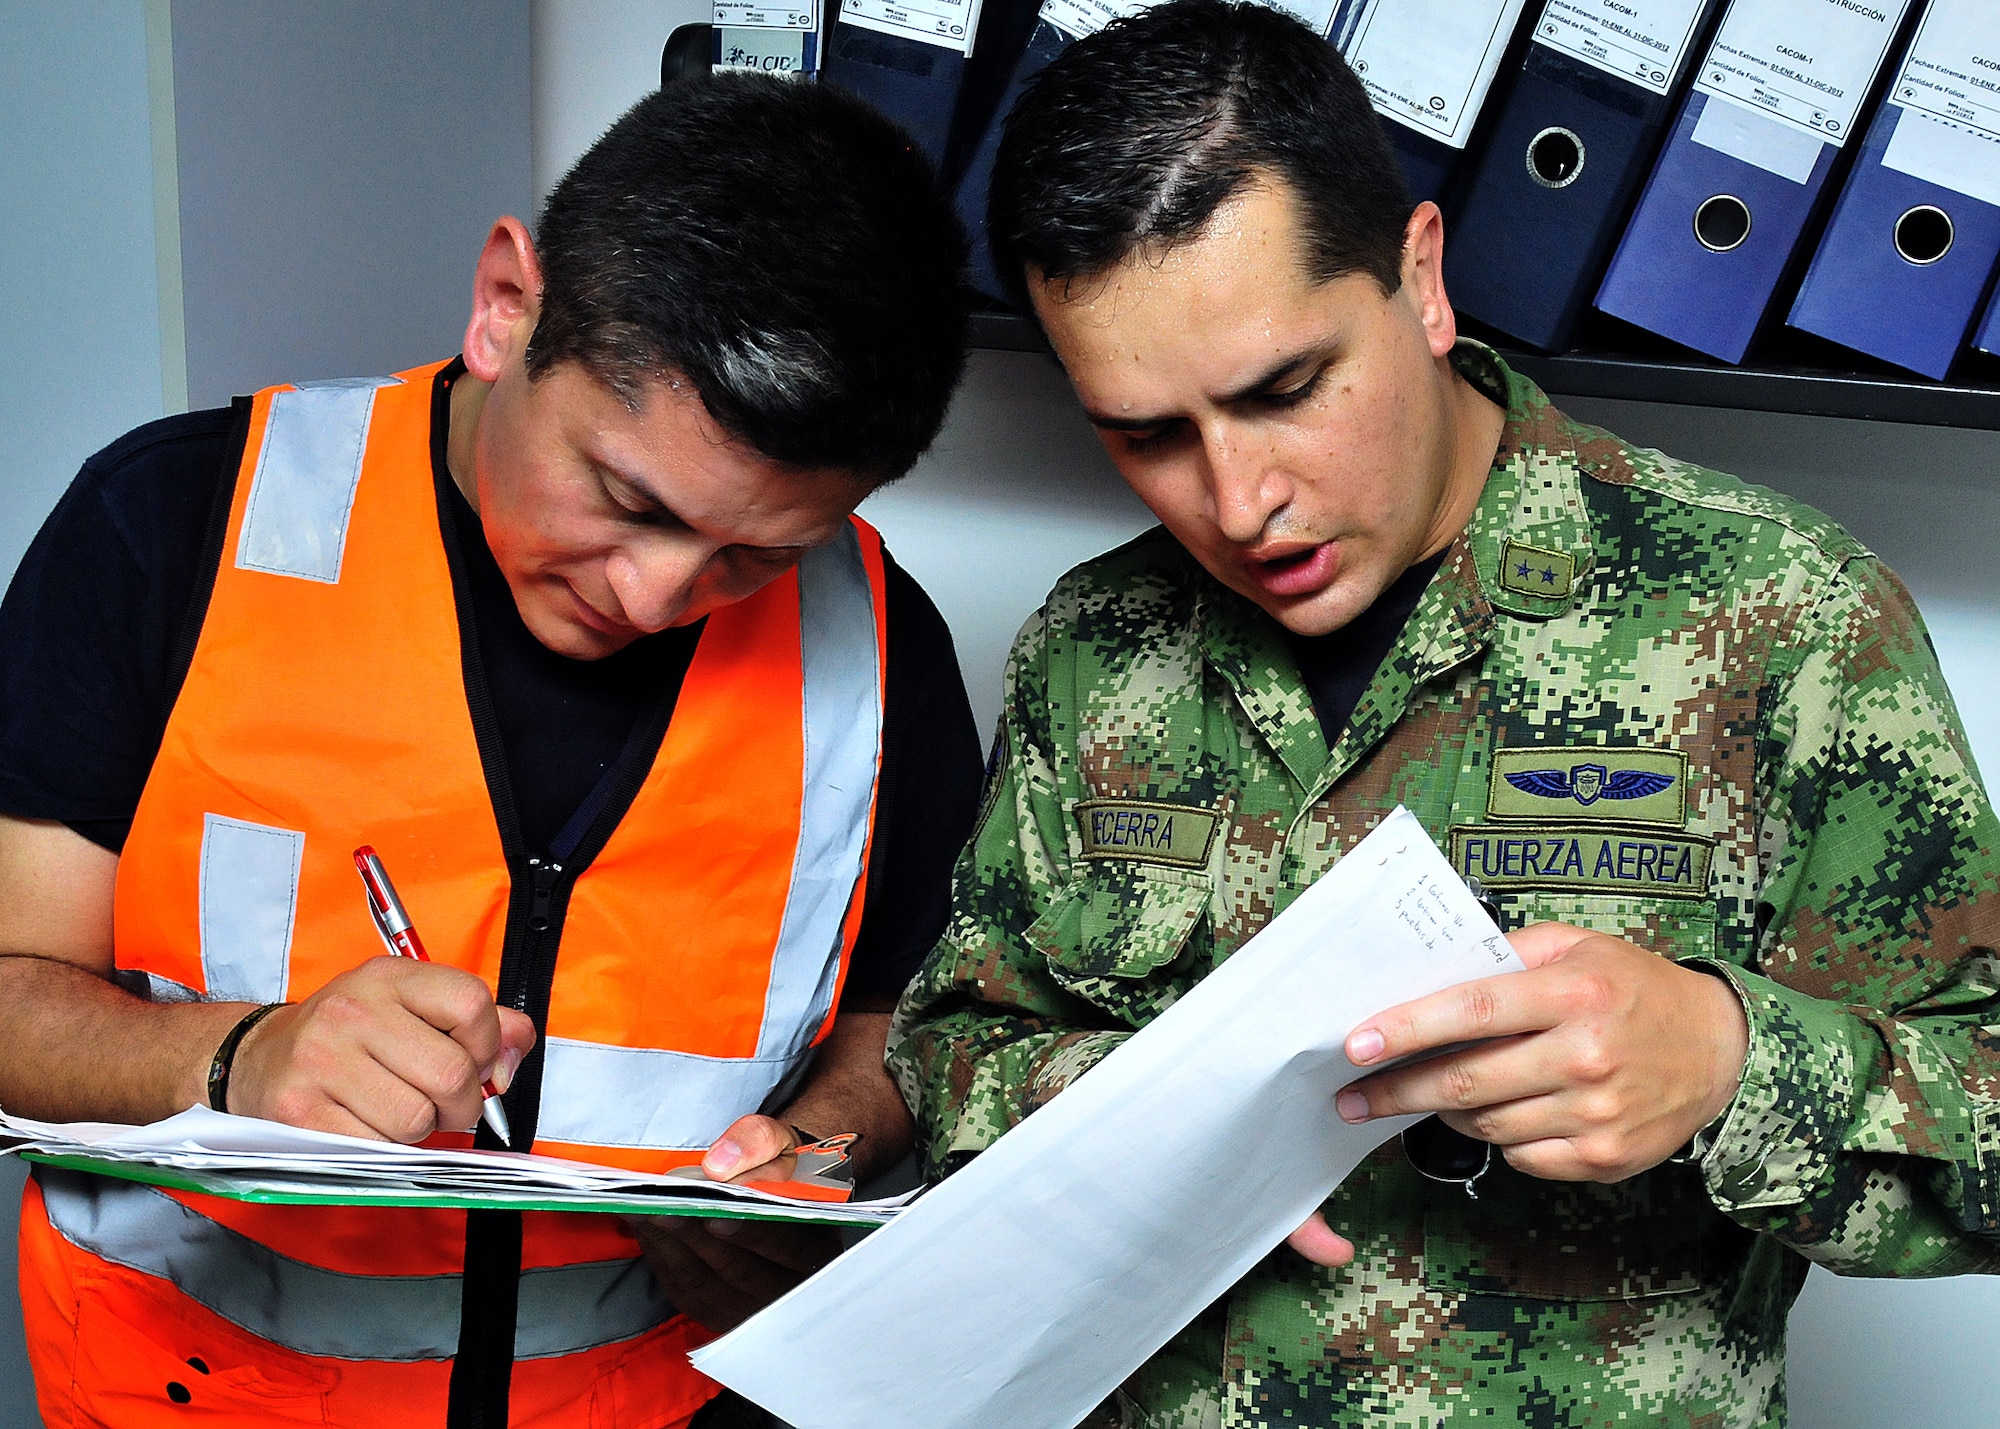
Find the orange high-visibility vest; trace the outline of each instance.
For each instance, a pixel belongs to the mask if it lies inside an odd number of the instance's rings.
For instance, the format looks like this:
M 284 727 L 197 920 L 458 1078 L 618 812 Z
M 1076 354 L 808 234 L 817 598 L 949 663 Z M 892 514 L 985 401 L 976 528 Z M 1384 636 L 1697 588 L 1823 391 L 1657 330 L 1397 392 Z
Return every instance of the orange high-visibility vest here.
M 599 851 L 579 870 L 504 849 L 469 695 L 437 487 L 447 386 L 434 366 L 391 378 L 271 389 L 254 398 L 220 562 L 195 651 L 118 865 L 115 942 L 119 981 L 157 1000 L 297 1001 L 381 950 L 350 855 L 363 842 L 378 848 L 435 960 L 472 971 L 494 988 L 558 951 L 543 1030 L 536 1150 L 648 1169 L 692 1162 L 735 1117 L 763 1107 L 797 1079 L 830 1024 L 858 922 L 879 760 L 885 629 L 881 543 L 860 521 L 752 597 L 708 616 L 657 754 Z M 44 1415 L 50 1426 L 166 1422 L 189 1413 L 212 1423 L 441 1424 L 458 1335 L 466 1218 L 463 1211 L 254 1205 L 43 1167 L 24 1197 L 21 1267 L 28 1336 Z M 672 1309 L 613 1217 L 525 1212 L 511 1423 L 575 1425 L 676 1425 L 715 1391 L 683 1358 L 706 1334 Z

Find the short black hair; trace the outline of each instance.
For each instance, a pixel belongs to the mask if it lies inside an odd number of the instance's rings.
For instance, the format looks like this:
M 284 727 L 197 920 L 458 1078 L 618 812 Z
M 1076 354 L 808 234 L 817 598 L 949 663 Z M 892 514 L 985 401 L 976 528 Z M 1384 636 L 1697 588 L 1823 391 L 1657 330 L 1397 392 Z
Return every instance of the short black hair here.
M 906 134 L 866 104 L 830 87 L 753 74 L 721 74 L 680 81 L 641 100 L 610 128 L 555 187 L 541 212 L 536 238 L 544 286 L 526 364 L 532 378 L 574 360 L 631 402 L 647 379 L 673 373 L 691 382 L 717 423 L 773 461 L 806 468 L 846 469 L 878 481 L 903 475 L 935 437 L 964 366 L 967 301 L 964 233 L 928 162 Z
M 1108 25 L 1071 46 L 1035 78 L 1007 118 L 989 193 L 988 238 L 1009 295 L 1027 311 L 1026 269 L 1056 281 L 1102 273 L 1142 245 L 1170 245 L 1197 236 L 1220 205 L 1260 175 L 1275 175 L 1300 201 L 1308 268 L 1315 282 L 1365 271 L 1389 294 L 1399 290 L 1405 229 L 1413 208 L 1389 144 L 1361 84 L 1333 46 L 1298 20 L 1264 5 L 1220 0 L 1174 0 Z

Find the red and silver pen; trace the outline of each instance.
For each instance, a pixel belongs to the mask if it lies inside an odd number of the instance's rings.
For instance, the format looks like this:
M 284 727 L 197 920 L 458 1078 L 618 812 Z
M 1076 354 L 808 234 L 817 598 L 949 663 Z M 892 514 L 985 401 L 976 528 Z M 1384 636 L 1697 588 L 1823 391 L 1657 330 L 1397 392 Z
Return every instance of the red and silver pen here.
M 429 963 L 429 957 L 380 860 L 372 846 L 365 845 L 354 850 L 354 861 L 365 888 L 371 916 L 391 956 L 406 957 Z M 511 1133 L 501 1096 L 489 1080 L 482 1083 L 483 1100 L 482 1119 L 504 1143 L 511 1146 Z

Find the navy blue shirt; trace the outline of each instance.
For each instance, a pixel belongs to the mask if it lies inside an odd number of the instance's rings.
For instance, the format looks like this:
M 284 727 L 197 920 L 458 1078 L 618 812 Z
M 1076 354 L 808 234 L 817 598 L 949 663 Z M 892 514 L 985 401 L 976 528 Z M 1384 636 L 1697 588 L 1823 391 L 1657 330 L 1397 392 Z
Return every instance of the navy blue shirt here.
M 1369 607 L 1340 629 L 1314 638 L 1291 634 L 1290 642 L 1329 751 L 1336 745 L 1370 680 L 1401 634 L 1423 592 L 1449 552 L 1442 552 L 1405 570 Z

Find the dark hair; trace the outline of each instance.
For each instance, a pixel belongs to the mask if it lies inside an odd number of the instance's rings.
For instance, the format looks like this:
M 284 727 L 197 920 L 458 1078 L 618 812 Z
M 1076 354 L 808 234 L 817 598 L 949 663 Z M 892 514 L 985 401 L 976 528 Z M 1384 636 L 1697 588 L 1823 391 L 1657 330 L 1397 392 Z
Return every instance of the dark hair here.
M 1400 288 L 1405 226 L 1412 210 L 1397 164 L 1363 88 L 1334 47 L 1294 18 L 1259 4 L 1176 0 L 1117 21 L 1072 45 L 1036 77 L 1007 119 L 990 189 L 987 232 L 1002 281 L 1026 310 L 1025 269 L 1055 280 L 1099 274 L 1142 245 L 1176 243 L 1198 235 L 1219 206 L 1262 172 L 1280 177 L 1300 201 L 1308 270 L 1315 281 L 1367 271 L 1388 294 Z
M 964 234 L 924 155 L 892 121 L 835 88 L 752 74 L 723 74 L 681 81 L 640 101 L 610 128 L 555 187 L 541 213 L 537 243 L 544 284 L 526 369 L 537 379 L 561 362 L 575 360 L 630 402 L 646 379 L 672 372 L 690 381 L 716 422 L 772 460 L 809 468 L 840 468 L 881 480 L 903 475 L 935 437 L 964 365 L 966 310 Z

